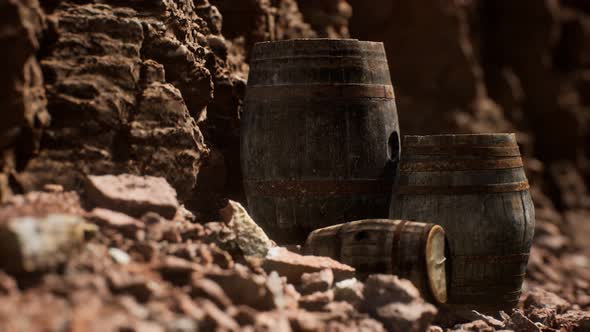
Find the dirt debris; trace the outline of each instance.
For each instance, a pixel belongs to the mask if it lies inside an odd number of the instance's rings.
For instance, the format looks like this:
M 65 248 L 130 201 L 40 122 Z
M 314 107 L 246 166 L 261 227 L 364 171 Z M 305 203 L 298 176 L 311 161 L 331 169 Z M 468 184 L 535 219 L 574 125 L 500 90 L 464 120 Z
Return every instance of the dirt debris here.
M 250 262 L 238 254 L 231 255 L 222 249 L 223 243 L 217 243 L 223 236 L 212 237 L 215 232 L 235 232 L 224 228 L 197 224 L 176 214 L 173 220 L 155 214 L 149 205 L 143 205 L 145 213 L 141 219 L 103 208 L 85 211 L 79 206 L 89 206 L 85 198 L 81 201 L 69 201 L 77 206 L 63 209 L 79 212 L 75 218 L 95 223 L 97 230 L 95 236 L 83 238 L 84 244 L 64 243 L 63 248 L 77 248 L 67 259 L 58 261 L 60 267 L 46 270 L 42 273 L 25 278 L 11 270 L 1 276 L 0 302 L 2 306 L 0 327 L 4 330 L 21 327 L 36 330 L 43 326 L 53 330 L 65 325 L 88 329 L 103 327 L 109 329 L 149 329 L 168 331 L 175 327 L 236 330 L 275 327 L 284 330 L 298 331 L 366 328 L 376 332 L 397 324 L 389 313 L 371 318 L 371 311 L 362 310 L 368 305 L 364 300 L 341 296 L 335 301 L 334 281 L 351 276 L 354 269 L 328 259 L 291 253 L 282 248 L 268 258 L 271 264 L 265 264 L 266 260 Z M 13 199 L 20 202 L 21 211 L 40 211 L 48 200 L 57 199 L 67 193 L 32 193 L 28 196 L 41 195 L 45 200 L 29 200 L 16 195 Z M 396 307 L 394 316 L 407 322 L 418 318 L 411 316 L 415 309 L 408 303 L 406 309 Z M 144 183 L 145 179 L 138 177 L 125 177 L 132 189 Z M 408 300 L 393 293 L 391 298 L 399 300 L 398 305 L 404 306 Z M 179 230 L 179 238 L 162 235 L 172 229 Z M 163 228 L 159 236 L 147 236 L 152 228 Z M 377 321 L 384 317 L 389 319 L 384 326 Z M 146 233 L 140 237 L 129 230 Z M 41 304 L 51 307 L 41 311 Z M 47 227 L 38 229 L 45 235 Z M 264 265 L 269 273 L 259 267 Z

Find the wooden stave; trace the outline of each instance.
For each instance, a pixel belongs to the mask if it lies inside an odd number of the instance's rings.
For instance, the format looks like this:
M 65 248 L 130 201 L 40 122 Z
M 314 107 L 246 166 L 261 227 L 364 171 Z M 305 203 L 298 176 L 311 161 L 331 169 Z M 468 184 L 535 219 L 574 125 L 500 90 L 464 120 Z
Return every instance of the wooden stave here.
M 390 218 L 413 219 L 435 222 L 445 227 L 449 241 L 451 255 L 449 291 L 449 308 L 477 309 L 486 312 L 506 310 L 516 305 L 524 277 L 529 250 L 532 243 L 534 224 L 534 211 L 523 168 L 491 168 L 477 170 L 409 172 L 405 170 L 400 170 L 399 183 L 394 191 L 390 213 Z M 517 203 L 505 210 L 505 220 L 517 220 L 516 225 L 505 225 L 506 231 L 489 221 L 487 225 L 479 225 L 478 229 L 497 229 L 493 232 L 486 235 L 486 239 L 501 239 L 507 232 L 514 231 L 513 241 L 504 243 L 500 241 L 494 246 L 481 245 L 470 248 L 458 246 L 457 242 L 471 240 L 462 236 L 464 225 L 461 215 L 456 216 L 454 221 L 448 220 L 452 215 L 446 216 L 442 213 L 428 211 L 461 211 L 461 207 L 478 205 L 493 202 L 497 203 L 506 201 Z M 493 135 L 456 137 L 438 136 L 422 139 L 416 136 L 404 137 L 403 145 L 421 146 L 420 144 L 432 146 L 438 137 L 443 144 L 451 146 L 453 141 L 459 141 L 461 146 L 469 145 L 488 146 L 495 144 L 514 147 L 517 143 L 513 134 L 495 136 Z M 491 178 L 495 174 L 500 185 L 523 182 L 527 184 L 513 192 L 485 192 L 490 189 L 458 193 L 457 179 L 468 174 L 472 174 L 461 185 L 475 189 L 481 189 L 482 180 L 482 173 Z M 430 158 L 437 160 L 452 156 L 432 152 L 408 156 L 405 151 L 402 160 L 426 160 Z M 430 194 L 426 191 L 419 193 L 399 193 L 395 190 L 406 187 L 417 188 L 441 189 Z M 465 258 L 456 254 L 471 252 L 470 262 L 459 264 Z M 494 264 L 498 270 L 496 274 L 489 269 L 489 264 Z M 471 219 L 486 219 L 481 216 L 474 215 Z M 514 229 L 518 224 L 522 224 L 520 231 Z M 462 154 L 451 158 L 465 158 Z M 515 259 L 509 255 L 522 255 Z M 483 280 L 491 280 L 486 286 Z M 471 155 L 467 148 L 464 154 Z M 512 217 L 506 211 L 513 211 Z M 523 215 L 523 221 L 518 218 Z M 497 156 L 490 159 L 503 157 Z
M 301 152 L 297 147 L 276 152 L 275 162 L 284 162 L 288 165 L 279 165 L 269 172 L 274 174 L 253 174 L 254 170 L 264 170 L 265 158 L 250 157 L 253 144 L 242 139 L 242 165 L 249 208 L 256 219 L 276 241 L 296 243 L 303 240 L 310 231 L 319 227 L 354 219 L 383 217 L 387 215 L 393 180 L 396 166 L 386 143 L 392 134 L 399 140 L 399 131 L 396 109 L 383 46 L 379 43 L 344 40 L 329 41 L 321 40 L 296 40 L 257 44 L 252 54 L 252 68 L 246 95 L 246 108 L 241 125 L 251 132 L 272 133 L 271 125 L 257 123 L 253 113 L 257 112 L 283 121 L 310 118 L 325 124 L 346 123 L 345 131 L 350 132 L 348 143 L 359 153 L 337 152 L 332 160 L 346 160 L 345 163 L 329 163 L 325 165 L 290 165 L 289 150 Z M 314 187 L 319 187 L 314 183 L 332 179 L 334 184 L 351 183 L 347 188 L 354 188 L 358 182 L 377 182 L 361 190 L 352 190 L 346 195 L 340 190 L 312 193 L 313 198 L 305 198 Z M 274 89 L 268 82 L 277 85 L 276 90 L 286 91 L 290 90 L 305 91 L 302 86 L 310 86 L 310 95 L 290 97 L 275 93 L 263 98 L 256 90 Z M 309 65 L 310 61 L 325 64 L 327 55 L 339 57 L 337 63 L 346 63 L 339 68 L 335 66 L 319 74 L 313 71 L 318 69 Z M 314 137 L 314 128 L 309 129 L 311 133 L 299 130 L 307 126 L 295 123 L 285 129 L 282 136 L 295 137 Z M 295 180 L 301 181 L 305 190 L 291 190 L 285 198 L 284 190 L 274 193 L 261 189 L 268 188 L 285 187 L 284 183 Z M 277 61 L 289 62 L 289 69 L 272 77 L 268 74 L 275 70 Z M 341 137 L 334 131 L 334 136 L 321 143 L 328 147 L 342 145 Z M 298 227 L 281 223 L 281 220 L 309 220 Z M 334 212 L 326 214 L 323 205 L 344 207 L 342 214 L 336 209 L 329 209 Z M 364 123 L 363 119 L 371 119 L 384 125 L 376 129 L 369 123 Z M 352 161 L 349 156 L 366 152 L 371 150 L 372 156 L 360 156 Z M 275 215 L 270 217 L 256 211 L 274 209 Z M 288 52 L 284 50 L 285 45 L 295 45 L 299 47 Z M 306 44 L 327 45 L 323 47 L 307 47 Z M 321 148 L 310 147 L 308 151 L 322 151 Z M 259 150 L 269 150 L 262 144 L 258 144 Z M 290 205 L 298 205 L 305 208 L 289 208 Z M 308 169 L 315 169 L 315 174 L 309 174 Z M 339 164 L 343 164 L 346 168 L 338 168 Z M 254 151 L 254 156 L 262 153 Z M 281 58 L 272 60 L 271 56 Z M 259 137 L 259 142 L 266 140 Z M 271 196 L 282 196 L 275 199 Z
M 242 121 L 245 130 L 254 131 L 256 135 L 251 136 L 242 142 L 242 148 L 254 156 L 244 156 L 242 160 L 243 170 L 249 180 L 264 180 L 270 176 L 280 180 L 299 179 L 318 180 L 335 176 L 342 180 L 347 179 L 374 179 L 383 178 L 391 174 L 384 172 L 384 164 L 393 157 L 383 141 L 393 132 L 399 133 L 395 104 L 392 100 L 366 100 L 292 100 L 282 101 L 270 100 L 251 102 L 247 105 L 248 110 L 244 115 Z M 288 127 L 282 128 L 282 136 L 303 138 L 290 143 L 294 145 L 290 150 L 274 144 L 277 137 L 275 123 L 289 123 Z M 346 163 L 315 163 L 311 158 L 316 151 L 326 154 L 332 154 L 328 161 L 345 159 Z M 266 162 L 259 156 L 270 152 L 276 157 L 273 161 L 277 167 L 271 171 L 264 167 Z M 343 144 L 341 131 L 349 132 L 346 142 L 349 146 L 346 150 L 336 150 L 334 146 Z M 310 154 L 301 165 L 294 165 L 293 155 Z M 322 135 L 322 141 L 312 143 L 304 137 Z M 376 119 L 385 126 L 376 129 L 367 119 Z M 342 127 L 327 133 L 326 127 L 336 125 Z M 319 109 L 309 109 L 311 105 L 318 105 Z M 313 175 L 308 173 L 311 167 L 316 171 Z M 353 162 L 357 165 L 355 169 L 350 169 Z M 356 152 L 356 155 L 351 155 L 349 151 Z M 274 121 L 267 120 L 270 116 Z

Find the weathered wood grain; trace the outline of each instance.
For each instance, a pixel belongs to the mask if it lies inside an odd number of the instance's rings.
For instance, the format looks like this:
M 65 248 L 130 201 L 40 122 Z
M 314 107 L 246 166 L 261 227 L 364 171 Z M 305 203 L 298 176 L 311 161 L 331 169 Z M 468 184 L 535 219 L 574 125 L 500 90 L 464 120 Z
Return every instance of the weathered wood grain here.
M 304 241 L 308 233 L 317 228 L 351 220 L 387 216 L 392 184 L 399 157 L 399 132 L 396 108 L 383 45 L 379 43 L 350 40 L 316 40 L 310 39 L 260 43 L 254 47 L 242 121 L 241 156 L 245 190 L 250 214 L 275 241 L 284 244 L 298 244 Z
M 477 135 L 404 136 L 403 146 L 404 152 L 400 166 L 399 180 L 392 197 L 390 218 L 409 219 L 435 223 L 444 226 L 449 241 L 450 261 L 449 303 L 455 311 L 476 309 L 485 312 L 495 312 L 509 309 L 517 303 L 524 277 L 534 229 L 534 209 L 528 189 L 528 183 L 521 163 L 515 136 L 511 134 L 483 134 Z M 431 167 L 438 164 L 438 168 Z
M 424 297 L 436 303 L 443 303 L 447 300 L 446 287 L 446 273 L 444 257 L 444 231 L 438 225 L 400 220 L 376 219 L 367 219 L 328 227 L 316 230 L 309 235 L 304 247 L 304 253 L 309 255 L 328 256 L 355 268 L 359 278 L 364 279 L 370 274 L 394 274 L 412 281 L 421 292 Z

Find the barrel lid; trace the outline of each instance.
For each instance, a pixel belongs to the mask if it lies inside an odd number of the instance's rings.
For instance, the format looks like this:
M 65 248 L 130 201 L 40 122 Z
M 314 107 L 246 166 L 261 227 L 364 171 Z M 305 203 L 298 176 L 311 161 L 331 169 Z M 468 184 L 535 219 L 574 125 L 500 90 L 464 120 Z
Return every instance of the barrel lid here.
M 430 231 L 427 239 L 425 253 L 428 280 L 431 291 L 434 298 L 438 303 L 446 303 L 448 298 L 447 291 L 446 268 L 445 243 L 445 231 L 440 225 L 434 225 Z
M 483 133 L 481 134 L 454 134 L 432 135 L 419 136 L 417 135 L 405 135 L 403 139 L 403 145 L 407 146 L 424 145 L 492 145 L 496 146 L 509 145 L 516 145 L 516 137 L 514 133 Z

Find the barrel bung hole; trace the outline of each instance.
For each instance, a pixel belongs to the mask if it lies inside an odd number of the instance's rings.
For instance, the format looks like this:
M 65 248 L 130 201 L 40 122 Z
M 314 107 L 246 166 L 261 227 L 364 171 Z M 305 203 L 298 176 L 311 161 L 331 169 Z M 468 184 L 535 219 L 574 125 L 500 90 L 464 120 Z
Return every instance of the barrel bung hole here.
M 400 141 L 399 134 L 397 131 L 393 131 L 395 132 L 392 132 L 388 140 L 388 149 L 389 159 L 396 161 L 399 161 L 400 157 Z

